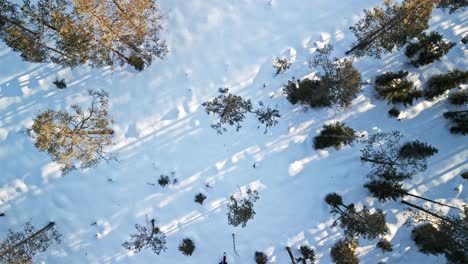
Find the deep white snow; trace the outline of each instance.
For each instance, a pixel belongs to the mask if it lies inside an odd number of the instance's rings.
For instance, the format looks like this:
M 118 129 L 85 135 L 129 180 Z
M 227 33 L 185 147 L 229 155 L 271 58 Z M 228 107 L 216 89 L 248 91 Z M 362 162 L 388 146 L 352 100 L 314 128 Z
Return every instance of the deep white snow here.
M 4 237 L 8 229 L 19 230 L 27 220 L 39 228 L 53 220 L 62 235 L 62 243 L 37 256 L 37 263 L 219 263 L 225 251 L 230 264 L 254 263 L 254 251 L 264 251 L 272 263 L 290 263 L 285 246 L 291 246 L 296 255 L 301 244 L 315 247 L 319 263 L 330 263 L 329 249 L 342 235 L 342 230 L 331 227 L 333 217 L 323 199 L 328 192 L 340 192 L 346 202 L 384 208 L 389 229 L 387 238 L 394 244 L 394 252 L 384 254 L 373 245 L 378 241 L 360 240 L 359 257 L 362 263 L 445 263 L 445 258 L 420 254 L 410 238 L 411 227 L 405 226 L 405 207 L 395 201 L 383 204 L 370 197 L 362 186 L 369 168 L 359 162 L 360 143 L 339 150 L 313 151 L 312 140 L 324 123 L 338 120 L 363 133 L 400 130 L 410 139 L 425 141 L 438 148 L 440 152 L 430 160 L 428 169 L 406 185 L 412 192 L 458 206 L 468 201 L 460 173 L 468 169 L 468 141 L 466 137 L 449 134 L 449 124 L 441 115 L 449 106 L 444 98 L 431 102 L 420 100 L 403 112 L 401 121 L 387 117 L 387 111 L 392 107 L 373 97 L 373 85 L 367 85 L 349 109 L 308 110 L 290 104 L 282 93 L 282 87 L 292 76 L 300 78 L 313 73 L 305 64 L 317 48 L 329 43 L 335 46 L 334 56 L 341 57 L 355 38 L 348 29 L 362 14 L 362 10 L 381 3 L 373 0 L 273 0 L 269 6 L 268 0 L 160 0 L 159 4 L 166 18 L 164 35 L 170 50 L 168 57 L 141 73 L 125 68 L 92 69 L 84 67 L 71 70 L 52 65 L 27 63 L 3 44 L 0 44 L 0 209 L 6 216 L 0 218 L 0 238 Z M 115 120 L 115 145 L 112 150 L 118 154 L 119 162 L 104 163 L 86 171 L 76 171 L 64 177 L 46 154 L 37 151 L 24 131 L 38 113 L 47 109 L 68 110 L 73 103 L 88 104 L 87 89 L 104 89 L 110 93 L 111 113 Z M 377 74 L 389 70 L 409 69 L 411 79 L 421 86 L 433 75 L 455 68 L 467 69 L 467 50 L 460 40 L 468 31 L 468 13 L 447 14 L 435 9 L 430 27 L 457 44 L 443 60 L 418 69 L 408 67 L 402 50 L 378 60 L 367 57 L 359 59 L 356 64 L 366 80 L 373 80 Z M 266 134 L 253 117 L 248 118 L 239 132 L 233 128 L 219 136 L 210 126 L 213 117 L 206 115 L 201 103 L 216 96 L 219 87 L 227 87 L 234 93 L 279 109 L 282 116 L 280 123 Z M 120 245 L 135 231 L 134 224 L 144 224 L 146 217 L 155 219 L 167 236 L 167 251 L 158 256 L 149 249 L 133 255 Z M 255 205 L 256 216 L 244 228 L 227 225 L 226 206 L 230 196 L 249 187 L 258 190 L 260 198 Z M 276 77 L 272 65 L 276 56 L 290 57 L 294 62 L 290 69 Z M 184 237 L 191 237 L 197 246 L 194 254 L 187 258 L 176 249 Z M 179 184 L 164 188 L 156 184 L 159 175 L 174 172 Z M 58 91 L 51 82 L 58 78 L 65 78 L 69 88 Z M 195 204 L 193 198 L 200 191 L 208 196 L 203 205 Z M 237 257 L 232 248 L 232 232 L 236 234 Z

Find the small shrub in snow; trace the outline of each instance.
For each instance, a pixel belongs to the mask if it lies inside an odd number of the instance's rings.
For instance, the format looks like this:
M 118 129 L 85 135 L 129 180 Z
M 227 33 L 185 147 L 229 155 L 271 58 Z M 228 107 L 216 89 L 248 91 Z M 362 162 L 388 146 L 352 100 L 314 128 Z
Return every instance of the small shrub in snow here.
M 357 241 L 353 240 L 339 240 L 331 249 L 330 253 L 333 262 L 339 264 L 358 264 L 359 260 L 356 255 Z
M 323 126 L 323 129 L 318 136 L 314 137 L 314 150 L 320 149 L 324 149 L 329 147 L 333 147 L 337 150 L 341 149 L 341 147 L 352 144 L 356 137 L 355 131 L 351 128 L 346 126 L 343 123 L 337 122 L 332 124 Z
M 406 49 L 405 55 L 412 60 L 409 63 L 415 67 L 418 67 L 429 64 L 435 61 L 440 61 L 441 57 L 448 53 L 450 49 L 456 45 L 456 43 L 444 41 L 443 36 L 436 32 L 432 32 L 428 34 L 423 34 L 418 37 L 418 42 L 409 44 Z
M 468 110 L 463 110 L 465 111 L 459 111 L 447 112 L 442 115 L 449 120 L 455 125 L 450 128 L 450 132 L 454 134 L 460 134 L 464 135 L 468 134 Z
M 462 173 L 461 176 L 464 180 L 468 180 L 468 171 L 466 171 Z
M 195 202 L 200 204 L 202 205 L 204 201 L 207 197 L 203 193 L 199 193 L 195 196 L 195 200 L 194 200 Z
M 178 248 L 181 253 L 187 256 L 191 256 L 193 253 L 195 249 L 195 245 L 193 241 L 191 239 L 187 238 L 185 238 L 179 246 Z
M 447 91 L 451 89 L 455 88 L 460 85 L 468 82 L 468 71 L 464 71 L 456 69 L 444 74 L 441 74 L 431 77 L 428 82 L 427 87 L 424 92 L 424 97 L 429 100 L 434 99 L 434 98 L 443 95 Z
M 259 251 L 255 252 L 255 260 L 256 264 L 266 264 L 268 263 L 268 259 L 266 254 L 262 252 L 257 252 Z
M 407 79 L 408 73 L 409 72 L 402 71 L 398 72 L 387 72 L 381 75 L 377 76 L 375 83 L 375 89 L 377 93 L 377 97 L 380 99 L 385 99 L 392 103 L 401 103 L 405 105 L 411 105 L 415 99 L 422 97 L 422 92 L 414 88 L 413 82 Z
M 241 128 L 240 122 L 244 120 L 246 114 L 251 112 L 253 108 L 251 100 L 244 100 L 241 96 L 230 94 L 228 88 L 220 88 L 219 91 L 220 95 L 216 98 L 211 101 L 206 102 L 201 105 L 205 107 L 206 113 L 215 115 L 219 117 L 219 121 L 211 125 L 211 127 L 217 130 L 219 135 L 228 130 L 223 125 L 235 126 L 237 131 Z
M 461 40 L 462 43 L 464 44 L 468 44 L 468 34 L 464 36 Z
M 379 241 L 376 245 L 378 248 L 382 249 L 383 252 L 392 252 L 393 250 L 392 245 L 387 239 L 383 239 Z
M 389 116 L 393 117 L 398 118 L 400 114 L 401 113 L 399 109 L 395 107 L 392 107 L 388 112 Z
M 60 79 L 62 80 L 56 79 L 53 83 L 56 87 L 56 88 L 60 89 L 64 89 L 68 87 L 67 86 L 65 82 L 65 79 Z
M 155 221 L 153 218 L 145 227 L 136 223 L 135 228 L 137 229 L 137 233 L 130 235 L 130 241 L 125 241 L 122 245 L 125 249 L 134 251 L 139 252 L 143 249 L 150 248 L 155 254 L 159 255 L 163 251 L 167 250 L 166 243 L 166 238 L 165 234 L 161 232 L 159 228 L 155 226 Z
M 301 246 L 299 250 L 301 254 L 301 257 L 297 258 L 296 260 L 301 263 L 304 264 L 310 263 L 311 264 L 315 263 L 315 253 L 313 249 L 308 247 L 309 246 Z
M 283 73 L 288 69 L 289 69 L 292 64 L 288 59 L 284 59 L 277 57 L 273 66 L 276 70 L 276 75 Z
M 465 90 L 458 91 L 453 93 L 449 95 L 448 99 L 451 104 L 458 105 L 463 105 L 468 104 L 468 89 L 463 89 Z
M 254 113 L 256 115 L 259 122 L 265 125 L 265 132 L 263 133 L 266 133 L 268 129 L 278 124 L 278 121 L 281 116 L 278 110 L 277 109 L 273 109 L 269 107 L 260 108 L 255 110 Z M 263 107 L 263 102 L 259 102 L 259 106 Z
M 220 264 L 228 264 L 227 261 L 226 253 L 224 253 L 222 260 L 218 263 Z
M 247 197 L 242 198 L 238 199 L 233 194 L 231 197 L 231 201 L 228 205 L 228 214 L 227 212 L 228 219 L 228 223 L 236 227 L 240 225 L 243 227 L 245 227 L 248 221 L 254 218 L 255 212 L 253 207 L 255 202 L 257 201 L 259 197 L 257 191 L 255 190 L 248 189 L 246 193 L 247 193 Z
M 164 187 L 169 184 L 170 179 L 169 176 L 165 175 L 160 175 L 159 179 L 158 180 L 158 184 L 163 187 Z
M 15 232 L 11 230 L 9 230 L 4 240 L 0 242 L 0 263 L 15 264 L 15 263 L 26 264 L 34 263 L 34 256 L 41 252 L 45 252 L 53 242 L 60 243 L 60 235 L 54 228 L 55 224 L 52 222 L 47 225 L 40 230 L 36 230 L 30 222 L 27 222 L 24 226 L 23 230 Z

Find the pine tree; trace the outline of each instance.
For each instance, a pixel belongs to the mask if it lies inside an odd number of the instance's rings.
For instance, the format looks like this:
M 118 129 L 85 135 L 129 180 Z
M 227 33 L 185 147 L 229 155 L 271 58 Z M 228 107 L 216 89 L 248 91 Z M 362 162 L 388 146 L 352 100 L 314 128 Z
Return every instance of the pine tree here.
M 432 219 L 431 222 L 415 227 L 412 232 L 412 238 L 423 254 L 433 254 L 435 255 L 444 254 L 450 263 L 458 263 L 460 264 L 467 263 L 468 259 L 467 247 L 468 245 L 468 228 L 467 207 L 465 207 L 465 213 L 460 217 L 451 216 L 447 220 L 443 220 L 443 218 Z
M 219 91 L 220 95 L 216 98 L 211 101 L 206 102 L 201 105 L 205 107 L 206 113 L 215 115 L 219 116 L 219 121 L 210 126 L 216 130 L 220 134 L 228 130 L 223 126 L 226 124 L 230 126 L 236 126 L 237 132 L 241 127 L 240 123 L 244 120 L 246 114 L 252 112 L 253 106 L 251 100 L 244 100 L 241 96 L 230 94 L 228 88 L 220 88 Z
M 371 213 L 365 205 L 361 211 L 356 211 L 356 210 L 353 204 L 347 205 L 342 204 L 342 200 L 335 192 L 326 196 L 325 200 L 332 208 L 331 212 L 339 215 L 338 219 L 334 221 L 334 225 L 340 224 L 338 225 L 343 228 L 344 232 L 348 237 L 353 238 L 357 236 L 362 236 L 367 239 L 374 239 L 385 234 L 387 231 L 385 215 L 381 209 L 376 209 L 376 213 Z
M 459 11 L 464 11 L 465 9 L 468 5 L 468 1 L 466 0 L 440 0 L 437 6 L 437 7 L 443 9 L 446 13 L 448 10 L 449 14 L 452 14 Z
M 331 58 L 331 54 L 334 49 L 332 45 L 326 45 L 326 46 L 318 50 L 318 54 L 313 59 L 309 61 L 309 67 L 321 69 L 319 75 L 322 86 L 326 89 L 332 104 L 337 104 L 341 107 L 346 107 L 350 106 L 353 99 L 356 98 L 361 89 L 361 85 L 362 81 L 360 72 L 354 67 L 351 59 L 345 59 Z
M 463 89 L 465 90 L 458 91 L 450 94 L 448 98 L 448 99 L 451 104 L 458 105 L 464 105 L 468 104 L 468 89 Z
M 308 264 L 306 263 L 314 264 L 315 262 L 315 253 L 313 249 L 308 247 L 309 246 L 301 246 L 299 249 L 301 255 L 302 256 L 296 259 L 297 261 L 302 263 L 303 264 Z
M 91 3 L 84 0 L 40 0 L 34 5 L 28 0 L 23 0 L 21 4 L 6 0 L 0 0 L 0 38 L 15 51 L 19 52 L 24 60 L 31 62 L 52 62 L 67 67 L 73 67 L 87 63 L 97 67 L 118 64 L 129 64 L 139 71 L 150 64 L 154 58 L 164 58 L 167 52 L 166 44 L 158 37 L 162 29 L 160 11 L 153 1 L 148 0 L 136 1 L 114 0 Z
M 264 133 L 267 133 L 268 129 L 278 124 L 279 121 L 278 121 L 281 116 L 278 110 L 277 109 L 273 109 L 269 107 L 264 107 L 263 102 L 260 101 L 259 104 L 262 108 L 256 109 L 256 110 L 252 112 L 256 115 L 259 122 L 265 125 L 265 129 Z
M 195 250 L 196 247 L 195 246 L 194 242 L 189 238 L 185 238 L 179 246 L 178 248 L 181 253 L 187 256 L 191 256 Z
M 24 226 L 23 230 L 15 232 L 11 230 L 9 230 L 5 239 L 0 244 L 0 263 L 12 264 L 16 263 L 27 264 L 33 264 L 34 260 L 33 259 L 35 255 L 48 249 L 53 242 L 60 243 L 60 235 L 54 228 L 56 223 L 51 222 L 40 230 L 36 230 L 30 222 L 27 222 Z
M 445 118 L 450 120 L 455 125 L 450 128 L 450 132 L 454 134 L 458 134 L 467 135 L 468 133 L 468 110 L 465 110 L 461 111 L 455 111 L 445 112 L 443 115 Z
M 401 103 L 405 105 L 411 105 L 415 99 L 422 97 L 422 92 L 414 88 L 414 83 L 408 80 L 407 77 L 409 73 L 404 71 L 400 71 L 398 72 L 387 72 L 378 76 L 377 77 L 375 83 L 375 89 L 377 93 L 377 97 L 380 99 L 385 99 L 392 103 Z
M 344 239 L 346 240 L 340 240 L 331 248 L 330 252 L 332 259 L 333 262 L 339 264 L 358 264 L 359 260 L 356 255 L 357 241 L 355 240 L 350 240 Z
M 418 42 L 410 43 L 407 47 L 405 53 L 406 56 L 411 59 L 410 64 L 416 67 L 424 66 L 431 63 L 435 61 L 440 61 L 441 57 L 448 53 L 457 43 L 452 42 L 444 41 L 442 35 L 436 32 L 430 32 L 429 34 L 423 33 L 418 38 Z
M 232 225 L 235 227 L 240 226 L 245 227 L 248 221 L 254 218 L 255 213 L 254 208 L 254 203 L 258 200 L 259 196 L 257 191 L 255 190 L 248 189 L 246 193 L 248 197 L 240 198 L 236 198 L 233 194 L 231 197 L 231 201 L 228 205 L 228 214 L 227 212 L 228 220 L 228 224 Z
M 94 91 L 90 90 L 89 94 L 92 98 L 91 106 L 86 111 L 76 104 L 71 107 L 75 112 L 71 114 L 61 111 L 48 110 L 35 117 L 32 127 L 26 131 L 35 141 L 34 145 L 38 150 L 47 152 L 53 161 L 61 165 L 62 174 L 65 174 L 75 169 L 78 162 L 81 169 L 85 169 L 95 166 L 102 160 L 108 161 L 113 158 L 111 154 L 105 152 L 105 147 L 112 145 L 111 136 L 114 132 L 108 127 L 112 122 L 108 114 L 108 94 L 103 91 Z
M 357 137 L 354 130 L 352 128 L 345 126 L 345 124 L 338 122 L 331 124 L 323 126 L 323 129 L 318 136 L 314 137 L 313 141 L 315 150 L 320 149 L 324 149 L 329 147 L 333 147 L 337 150 L 341 149 L 341 147 L 352 144 Z
M 369 136 L 366 142 L 365 148 L 361 150 L 361 161 L 370 164 L 372 169 L 368 176 L 371 178 L 383 178 L 388 180 L 390 179 L 400 181 L 410 178 L 418 172 L 426 170 L 428 158 L 437 153 L 437 149 L 425 143 L 416 140 L 407 142 L 404 144 L 399 143 L 404 136 L 398 131 L 394 131 L 390 133 L 377 133 Z
M 424 92 L 424 97 L 430 100 L 436 97 L 443 95 L 447 91 L 451 89 L 455 88 L 460 85 L 468 83 L 468 71 L 464 71 L 456 69 L 443 74 L 435 75 L 428 80 L 427 87 Z
M 429 27 L 428 22 L 430 18 L 435 4 L 439 0 L 404 0 L 401 5 L 393 4 L 391 0 L 385 0 L 384 7 L 376 7 L 371 10 L 364 10 L 365 16 L 349 29 L 355 34 L 357 41 L 353 46 L 346 54 L 354 54 L 358 56 L 363 56 L 368 55 L 380 58 L 382 54 L 389 53 L 401 48 L 411 39 L 418 36 Z
M 135 226 L 136 230 L 137 228 L 138 233 L 130 235 L 130 241 L 125 241 L 122 245 L 125 249 L 133 251 L 139 252 L 143 249 L 150 248 L 155 254 L 159 255 L 163 251 L 167 250 L 166 243 L 166 236 L 159 228 L 155 226 L 155 220 L 153 219 L 145 226 L 137 224 Z

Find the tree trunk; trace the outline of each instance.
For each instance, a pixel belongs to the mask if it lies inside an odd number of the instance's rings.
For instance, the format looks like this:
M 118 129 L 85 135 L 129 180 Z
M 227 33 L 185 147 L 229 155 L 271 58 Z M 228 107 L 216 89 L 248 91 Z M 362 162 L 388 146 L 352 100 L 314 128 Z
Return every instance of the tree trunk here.
M 54 222 L 50 222 L 50 223 L 30 236 L 16 244 L 17 245 L 12 246 L 6 250 L 0 253 L 0 257 L 2 257 L 11 252 L 16 248 L 26 243 L 40 234 L 49 230 L 54 227 L 55 223 Z
M 286 246 L 286 249 L 288 253 L 291 260 L 292 264 L 296 264 L 296 262 L 291 250 L 292 249 L 288 246 L 287 248 Z
M 424 212 L 441 220 L 449 223 L 456 226 L 460 227 L 464 229 L 467 229 L 467 227 L 460 225 L 445 217 L 437 215 L 437 214 L 430 211 L 424 208 L 408 202 L 404 200 L 402 200 L 401 203 L 417 209 Z
M 233 249 L 236 255 L 239 256 L 239 254 L 237 253 L 235 241 L 235 235 L 233 232 L 232 236 L 233 244 Z
M 400 165 L 401 166 L 406 164 L 401 164 L 392 162 L 388 162 L 376 160 L 363 157 L 360 157 L 361 161 L 369 162 L 379 164 L 392 166 L 396 165 Z
M 101 130 L 93 130 L 87 131 L 85 132 L 89 135 L 111 135 L 115 132 L 111 129 L 105 129 Z
M 404 191 L 404 195 L 406 195 L 421 199 L 426 201 L 430 202 L 444 206 L 455 209 L 458 209 L 459 211 L 459 208 L 445 204 L 439 202 L 423 197 L 409 193 L 406 191 Z

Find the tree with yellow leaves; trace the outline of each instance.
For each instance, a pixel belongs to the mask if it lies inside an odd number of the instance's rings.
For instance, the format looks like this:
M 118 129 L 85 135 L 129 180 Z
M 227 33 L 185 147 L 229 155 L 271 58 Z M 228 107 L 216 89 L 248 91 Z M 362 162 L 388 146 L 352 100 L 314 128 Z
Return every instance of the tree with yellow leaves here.
M 34 145 L 38 150 L 47 152 L 54 162 L 58 163 L 61 167 L 62 173 L 65 174 L 77 168 L 84 169 L 95 166 L 102 160 L 110 161 L 114 157 L 105 151 L 105 147 L 112 145 L 111 137 L 114 131 L 108 127 L 112 122 L 108 114 L 108 94 L 103 91 L 94 91 L 90 90 L 89 94 L 92 98 L 91 106 L 85 111 L 78 105 L 72 105 L 73 114 L 61 111 L 48 110 L 39 114 L 34 120 L 32 127 L 26 131 L 35 141 Z
M 23 59 L 32 62 L 53 62 L 68 67 L 74 67 L 86 63 L 98 67 L 118 64 L 122 65 L 128 64 L 140 71 L 151 64 L 155 58 L 164 58 L 167 53 L 166 43 L 160 39 L 159 35 L 162 29 L 161 22 L 162 17 L 159 10 L 154 1 L 150 0 L 40 0 L 34 5 L 28 0 L 23 0 L 21 5 L 8 0 L 0 0 L 0 38 L 15 51 L 20 52 Z
M 393 4 L 391 0 L 385 0 L 383 8 L 379 6 L 369 10 L 364 10 L 365 16 L 349 29 L 355 34 L 357 41 L 346 54 L 353 54 L 357 56 L 363 56 L 368 55 L 380 58 L 382 54 L 389 53 L 404 46 L 411 39 L 418 36 L 429 27 L 428 23 L 435 5 L 440 0 L 404 0 L 401 5 Z

